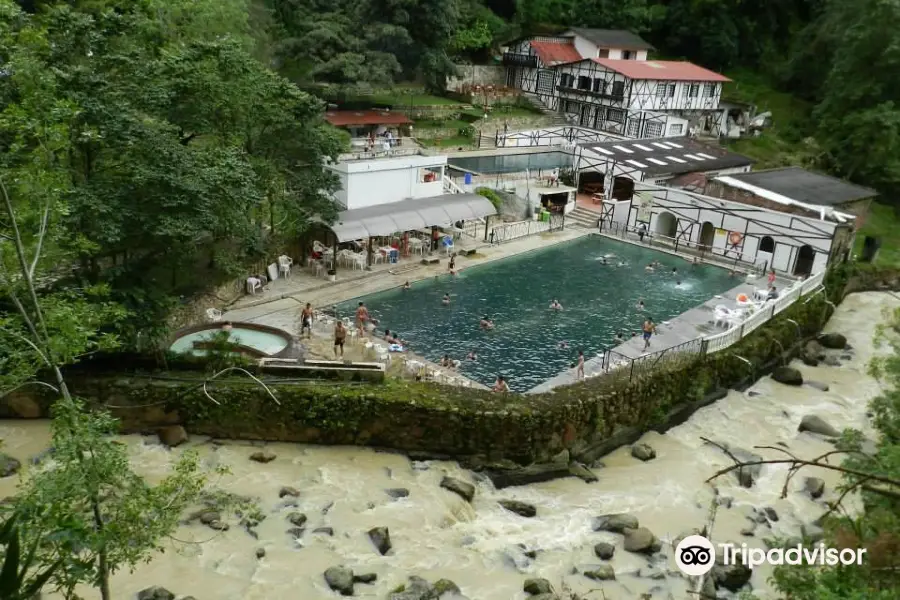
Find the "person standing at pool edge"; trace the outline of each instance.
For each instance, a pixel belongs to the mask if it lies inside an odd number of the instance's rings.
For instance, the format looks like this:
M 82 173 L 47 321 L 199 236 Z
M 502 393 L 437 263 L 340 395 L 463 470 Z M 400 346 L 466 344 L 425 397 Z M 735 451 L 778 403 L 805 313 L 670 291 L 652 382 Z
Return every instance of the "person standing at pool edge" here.
M 578 360 L 576 374 L 576 378 L 580 380 L 584 379 L 585 375 L 584 368 L 585 360 L 583 350 L 579 350 L 578 355 Z
M 356 311 L 356 326 L 359 332 L 360 337 L 363 337 L 365 334 L 365 329 L 366 325 L 369 320 L 369 314 L 363 302 L 359 302 L 358 307 Z
M 342 320 L 337 320 L 335 324 L 334 333 L 334 354 L 337 359 L 339 348 L 341 359 L 344 355 L 344 344 L 347 331 Z
M 645 321 L 642 327 L 644 343 L 644 347 L 643 350 L 647 350 L 650 345 L 650 341 L 652 334 L 656 332 L 656 327 L 652 319 L 648 317 Z
M 301 316 L 301 324 L 300 335 L 302 336 L 305 329 L 307 332 L 307 337 L 311 339 L 311 330 L 313 315 L 313 311 L 311 305 L 311 303 L 307 303 L 302 311 Z

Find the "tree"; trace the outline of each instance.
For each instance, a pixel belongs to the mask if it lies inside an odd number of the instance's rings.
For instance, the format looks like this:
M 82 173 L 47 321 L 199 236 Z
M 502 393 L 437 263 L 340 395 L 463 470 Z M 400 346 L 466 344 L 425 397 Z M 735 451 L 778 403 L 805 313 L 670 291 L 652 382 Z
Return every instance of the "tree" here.
M 0 571 L 0 598 L 7 600 L 32 600 L 36 597 L 58 567 L 58 563 L 46 567 L 40 573 L 35 573 L 35 558 L 37 547 L 36 543 L 29 547 L 23 547 L 21 543 L 21 537 L 19 532 L 16 513 L 11 513 L 0 526 L 0 556 L 3 560 L 3 565 Z

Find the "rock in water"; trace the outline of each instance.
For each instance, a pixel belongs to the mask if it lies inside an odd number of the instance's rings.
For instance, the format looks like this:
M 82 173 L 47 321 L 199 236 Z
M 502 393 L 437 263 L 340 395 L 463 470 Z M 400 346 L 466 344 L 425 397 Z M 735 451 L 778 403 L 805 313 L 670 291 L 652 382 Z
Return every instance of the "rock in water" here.
M 804 383 L 808 386 L 821 391 L 826 392 L 830 390 L 830 387 L 825 383 L 814 381 L 810 381 L 808 380 Z
M 624 549 L 629 552 L 648 554 L 652 554 L 659 551 L 662 547 L 661 543 L 652 532 L 643 527 L 635 529 L 626 528 L 623 532 L 625 536 L 624 545 Z
M 376 527 L 368 531 L 368 535 L 373 544 L 381 555 L 385 555 L 391 550 L 392 546 L 390 538 L 388 527 Z
M 265 464 L 271 462 L 277 458 L 275 454 L 269 451 L 265 450 L 266 451 L 257 451 L 250 455 L 250 460 L 261 463 Z
M 353 589 L 354 585 L 352 570 L 342 566 L 328 568 L 324 573 L 324 577 L 330 589 L 338 592 L 344 596 L 352 596 L 354 591 Z
M 818 434 L 829 437 L 840 437 L 840 432 L 820 417 L 813 415 L 807 415 L 803 417 L 797 431 L 803 432 L 805 431 Z
M 410 493 L 408 489 L 404 488 L 391 488 L 386 490 L 385 491 L 389 497 L 396 499 L 405 498 L 409 496 Z
M 569 466 L 569 470 L 570 474 L 581 479 L 587 483 L 595 483 L 599 481 L 598 477 L 591 472 L 585 465 L 576 461 L 572 461 Z
M 532 505 L 524 502 L 513 500 L 499 500 L 498 502 L 503 508 L 520 516 L 528 518 L 536 516 L 536 508 Z
M 615 549 L 615 545 L 605 542 L 600 542 L 595 545 L 594 548 L 595 555 L 599 558 L 603 560 L 610 560 L 614 555 Z
M 496 489 L 533 484 L 571 476 L 571 472 L 568 463 L 553 462 L 555 463 L 535 464 L 520 468 L 506 470 L 488 469 L 484 472 L 493 483 Z
M 300 491 L 293 487 L 289 486 L 283 486 L 279 491 L 279 498 L 283 498 L 287 496 L 290 497 L 299 497 Z
M 313 530 L 313 534 L 321 534 L 329 536 L 334 536 L 334 531 L 332 527 L 320 527 Z
M 721 565 L 713 566 L 712 575 L 718 587 L 723 587 L 732 592 L 736 592 L 749 582 L 752 572 L 748 566 L 738 563 L 739 564 Z
M 356 583 L 370 584 L 374 583 L 377 579 L 377 574 L 373 573 L 368 573 L 366 574 L 354 575 L 352 580 Z
M 607 564 L 603 565 L 600 565 L 594 569 L 584 572 L 585 577 L 598 581 L 616 580 L 615 572 L 612 566 Z
M 287 517 L 288 522 L 297 527 L 302 527 L 306 524 L 307 520 L 307 516 L 305 514 L 298 512 L 291 512 Z
M 439 598 L 446 594 L 449 594 L 455 596 L 459 595 L 461 591 L 457 584 L 451 580 L 447 579 L 440 579 L 433 584 L 435 597 Z
M 261 559 L 265 557 L 266 555 L 266 550 L 263 548 L 257 548 L 255 554 L 257 558 L 257 559 Z
M 395 592 L 390 595 L 389 600 L 432 600 L 435 596 L 435 589 L 428 581 L 416 576 L 410 576 L 407 583 L 404 587 L 403 591 Z
M 797 369 L 786 366 L 779 366 L 774 369 L 771 376 L 773 380 L 786 385 L 799 386 L 803 384 L 803 378 L 801 373 Z
M 188 437 L 187 433 L 183 427 L 179 425 L 172 425 L 160 429 L 157 434 L 161 443 L 168 447 L 175 447 L 187 441 Z
M 527 579 L 524 584 L 523 588 L 525 592 L 531 595 L 548 594 L 552 593 L 552 586 L 548 580 L 541 578 L 534 578 L 532 579 Z
M 813 499 L 818 499 L 823 495 L 824 491 L 825 483 L 822 479 L 815 477 L 807 477 L 804 483 L 804 487 Z
M 604 515 L 594 518 L 592 526 L 593 531 L 606 531 L 616 533 L 623 533 L 626 528 L 631 529 L 639 529 L 639 521 L 635 516 L 625 513 L 611 514 Z
M 645 462 L 653 459 L 657 456 L 655 450 L 647 444 L 643 443 L 632 445 L 631 450 L 631 454 L 633 457 Z
M 839 333 L 826 333 L 819 336 L 818 341 L 824 348 L 840 350 L 844 349 L 847 345 L 847 341 L 845 336 Z
M 0 478 L 8 477 L 18 472 L 21 466 L 21 462 L 17 459 L 4 453 L 0 453 Z
M 446 476 L 442 478 L 439 486 L 457 494 L 470 503 L 474 497 L 475 489 L 473 485 L 451 477 Z
M 779 516 L 774 508 L 768 507 L 763 508 L 763 512 L 768 520 L 772 522 L 779 522 Z
M 160 586 L 154 586 L 140 591 L 137 596 L 138 600 L 174 600 L 175 595 L 167 589 Z
M 764 460 L 761 456 L 734 446 L 724 442 L 715 442 L 714 446 L 723 451 L 727 450 L 726 454 L 729 454 L 742 463 L 749 463 L 758 462 Z M 757 464 L 743 466 L 734 471 L 735 475 L 742 487 L 750 488 L 759 477 L 762 469 L 762 465 Z
M 43 414 L 40 405 L 32 398 L 28 396 L 15 394 L 7 395 L 7 404 L 11 412 L 19 418 L 30 419 L 40 418 Z

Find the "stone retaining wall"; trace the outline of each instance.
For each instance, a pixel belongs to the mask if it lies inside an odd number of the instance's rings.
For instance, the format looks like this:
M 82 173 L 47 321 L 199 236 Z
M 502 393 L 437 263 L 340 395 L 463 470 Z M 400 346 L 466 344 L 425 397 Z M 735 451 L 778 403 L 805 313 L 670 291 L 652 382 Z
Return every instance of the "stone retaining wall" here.
M 276 379 L 266 380 L 278 402 L 250 380 L 217 380 L 207 387 L 214 401 L 204 394 L 202 375 L 190 373 L 169 378 L 76 372 L 68 378 L 73 392 L 111 410 L 121 421 L 126 432 L 145 432 L 167 424 L 183 424 L 189 432 L 217 437 L 327 444 L 352 444 L 391 448 L 423 456 L 477 457 L 489 461 L 509 460 L 522 464 L 547 461 L 565 449 L 575 458 L 594 459 L 638 433 L 682 421 L 723 391 L 759 377 L 764 367 L 800 341 L 819 332 L 833 309 L 831 303 L 841 301 L 846 284 L 846 276 L 837 270 L 825 281 L 830 294 L 819 294 L 807 303 L 796 303 L 727 350 L 709 356 L 685 359 L 664 365 L 649 376 L 633 381 L 603 376 L 535 395 L 503 394 L 431 384 L 390 381 L 383 384 L 294 383 Z M 0 402 L 0 417 L 47 415 L 50 399 L 32 385 Z

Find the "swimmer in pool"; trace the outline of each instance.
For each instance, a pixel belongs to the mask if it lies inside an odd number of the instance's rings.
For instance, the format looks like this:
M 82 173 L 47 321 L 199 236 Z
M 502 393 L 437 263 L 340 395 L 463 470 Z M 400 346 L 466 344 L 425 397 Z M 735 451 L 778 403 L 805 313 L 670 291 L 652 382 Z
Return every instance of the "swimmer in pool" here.
M 560 341 L 558 344 L 558 349 L 567 349 L 569 346 L 567 342 L 565 341 Z
M 650 263 L 645 267 L 645 271 L 649 272 L 653 272 L 654 270 L 653 264 L 651 263 Z
M 494 328 L 494 325 L 492 321 L 485 316 L 483 316 L 480 321 L 480 326 L 481 328 L 486 330 L 490 330 Z
M 645 310 L 645 305 L 643 300 L 641 299 L 640 299 L 637 304 L 636 307 L 639 311 L 641 311 Z
M 443 305 L 448 305 L 452 302 L 451 301 L 449 294 L 445 294 L 443 297 L 442 302 Z
M 549 309 L 558 311 L 563 309 L 562 305 L 557 301 L 559 300 L 554 299 L 550 304 Z
M 404 285 L 403 284 L 403 289 L 405 290 L 409 290 L 411 286 L 410 285 L 409 281 L 406 281 Z
M 476 361 L 477 361 L 477 353 L 474 351 L 470 351 L 467 356 L 467 360 Z

